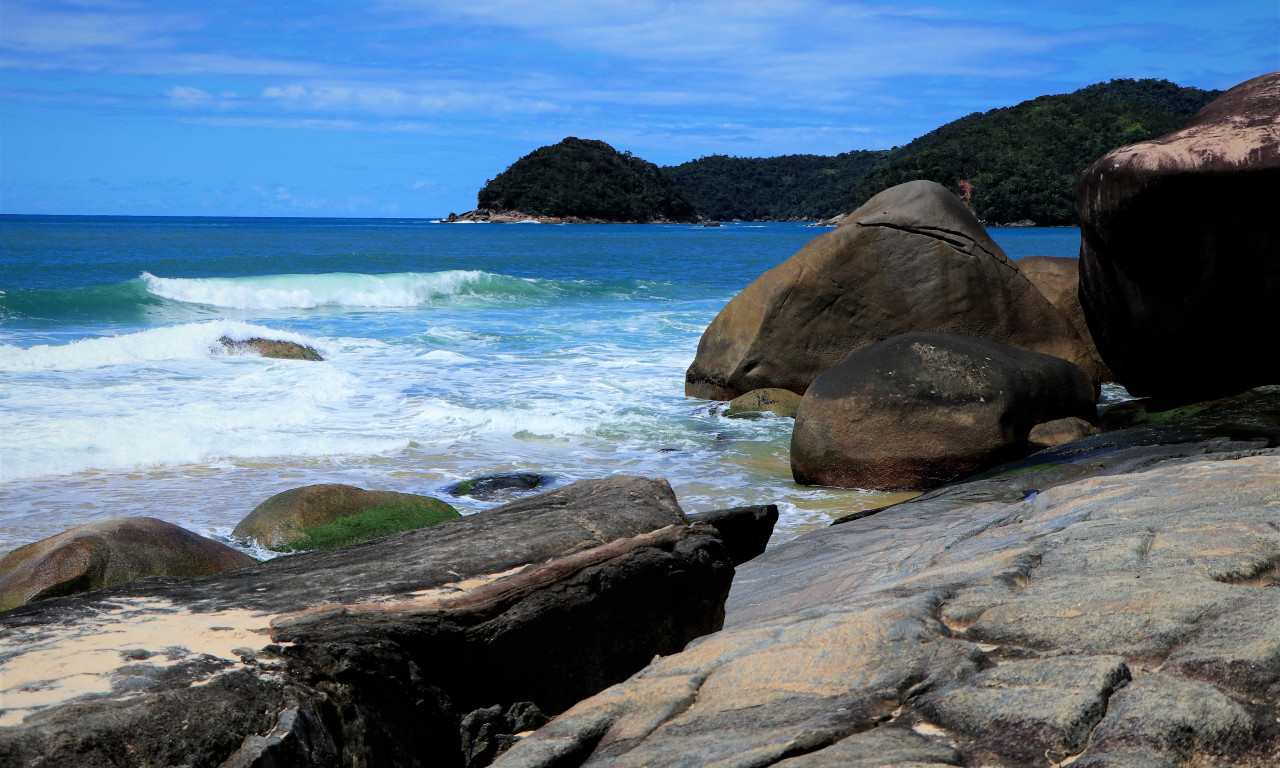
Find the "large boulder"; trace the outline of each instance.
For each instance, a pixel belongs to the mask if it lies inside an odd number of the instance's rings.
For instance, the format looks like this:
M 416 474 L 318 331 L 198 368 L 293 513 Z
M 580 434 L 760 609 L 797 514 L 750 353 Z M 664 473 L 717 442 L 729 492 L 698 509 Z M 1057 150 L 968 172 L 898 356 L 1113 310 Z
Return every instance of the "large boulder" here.
M 1062 357 L 1088 369 L 1093 365 L 1090 353 L 1064 316 L 1019 272 L 959 199 L 935 182 L 915 181 L 885 190 L 851 213 L 846 224 L 813 240 L 791 258 L 757 278 L 719 313 L 701 337 L 696 357 L 686 373 L 686 395 L 727 401 L 753 389 L 779 387 L 803 394 L 813 379 L 858 349 L 912 331 L 932 331 L 962 333 Z
M 1028 434 L 1037 423 L 1072 416 L 1092 421 L 1096 416 L 1093 385 L 1079 367 L 1055 357 L 958 334 L 911 333 L 861 349 L 816 378 L 801 402 L 791 443 L 791 466 L 798 483 L 886 490 L 929 489 L 1029 451 Z
M 49 538 L 15 549 L 0 559 L 0 610 L 7 610 L 28 602 L 95 590 L 150 576 L 197 577 L 256 563 L 255 559 L 226 545 L 157 519 L 146 517 L 115 518 L 79 526 Z
M 0 761 L 7 765 L 341 766 L 434 766 L 462 768 L 495 751 L 476 742 L 501 743 L 503 728 L 524 728 L 629 675 L 658 655 L 678 652 L 689 640 L 720 628 L 733 569 L 713 527 L 688 524 L 667 482 L 643 478 L 619 477 L 575 484 L 487 512 L 345 548 L 278 558 L 256 566 L 183 582 L 151 580 L 84 595 L 27 605 L 0 617 Z M 484 717 L 495 710 L 511 717 Z
M 1056 307 L 1062 311 L 1087 347 L 1094 361 L 1095 370 L 1099 371 L 1102 381 L 1114 381 L 1114 374 L 1106 367 L 1097 351 L 1079 299 L 1079 257 L 1056 257 L 1040 255 L 1034 255 L 1013 262 L 1014 266 Z
M 988 478 L 952 485 L 865 517 L 781 543 L 740 568 L 728 603 L 725 628 L 567 711 L 500 757 L 494 768 L 746 765 L 791 768 L 930 766 L 1173 768 L 1177 766 L 1270 767 L 1280 752 L 1280 592 L 1277 588 L 1280 536 L 1275 527 L 1276 490 L 1280 485 L 1280 450 L 1265 447 L 1280 434 L 1280 400 L 1273 392 L 1261 409 L 1231 404 L 1200 412 L 1185 429 L 1169 422 L 1101 435 L 1030 458 L 1047 466 L 996 471 Z M 1160 430 L 1171 443 L 1135 445 Z
M 295 551 L 325 549 L 365 541 L 409 529 L 433 525 L 459 516 L 458 511 L 448 504 L 432 497 L 388 491 L 370 491 L 343 484 L 320 484 L 291 489 L 275 495 L 260 504 L 238 523 L 232 534 L 238 540 L 275 551 Z
M 1280 73 L 1270 73 L 1234 87 L 1197 113 L 1180 132 L 1112 151 L 1085 170 L 1075 185 L 1081 212 L 1081 302 L 1099 352 L 1124 386 L 1132 393 L 1172 402 L 1189 402 L 1237 392 L 1259 384 L 1280 383 L 1280 357 L 1272 352 L 1280 335 L 1280 216 L 1276 216 L 1280 166 Z

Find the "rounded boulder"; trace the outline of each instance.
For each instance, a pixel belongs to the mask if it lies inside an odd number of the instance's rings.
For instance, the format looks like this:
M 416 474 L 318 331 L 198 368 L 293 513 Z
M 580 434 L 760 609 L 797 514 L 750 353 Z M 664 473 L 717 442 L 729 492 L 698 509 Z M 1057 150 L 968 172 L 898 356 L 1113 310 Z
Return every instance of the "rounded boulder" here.
M 232 534 L 236 539 L 276 551 L 296 551 L 326 549 L 362 542 L 410 529 L 429 526 L 461 516 L 451 505 L 432 497 L 386 491 L 370 491 L 343 484 L 319 484 L 289 490 L 275 495 L 259 505 L 237 525 Z
M 960 334 L 912 333 L 861 349 L 815 379 L 802 401 L 793 433 L 790 455 L 794 479 L 803 484 L 885 490 L 921 490 L 935 487 L 1029 452 L 1028 435 L 1035 424 L 1072 416 L 1092 422 L 1096 417 L 1093 383 L 1078 366 L 1058 358 Z
M 904 333 L 924 331 L 962 333 L 1061 357 L 1091 370 L 1094 360 L 1067 318 L 1018 271 L 961 200 L 933 181 L 913 181 L 881 192 L 849 215 L 842 227 L 817 237 L 785 262 L 761 275 L 725 306 L 702 335 L 695 358 L 686 373 L 686 396 L 728 400 L 755 389 L 777 387 L 803 394 L 815 377 L 857 350 Z
M 0 611 L 33 601 L 91 591 L 150 576 L 197 577 L 256 563 L 255 559 L 228 546 L 158 519 L 146 517 L 114 518 L 77 527 L 43 540 L 13 550 L 0 560 Z
M 1280 382 L 1280 356 L 1273 354 L 1280 330 L 1280 218 L 1277 214 L 1280 180 L 1280 72 L 1261 76 L 1231 89 L 1199 111 L 1179 132 L 1109 152 L 1082 172 L 1075 189 L 1081 212 L 1080 300 L 1099 353 L 1128 391 L 1170 405 L 1206 400 Z

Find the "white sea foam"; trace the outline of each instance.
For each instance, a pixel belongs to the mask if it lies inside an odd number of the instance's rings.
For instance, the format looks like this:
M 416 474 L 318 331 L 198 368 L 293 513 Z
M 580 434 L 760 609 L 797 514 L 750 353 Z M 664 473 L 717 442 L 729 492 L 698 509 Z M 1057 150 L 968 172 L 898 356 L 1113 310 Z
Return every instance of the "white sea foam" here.
M 129 364 L 187 360 L 202 360 L 224 352 L 217 340 L 224 336 L 234 340 L 243 340 L 256 337 L 294 342 L 317 348 L 324 355 L 328 346 L 322 341 L 302 335 L 239 321 L 219 320 L 152 329 L 130 334 L 81 339 L 64 345 L 38 345 L 27 348 L 0 344 L 0 371 L 82 370 Z
M 475 291 L 498 277 L 478 270 L 450 270 L 431 273 L 399 273 L 376 275 L 345 273 L 275 275 L 231 278 L 163 278 L 144 272 L 140 275 L 150 293 L 165 298 L 186 303 L 242 309 L 308 309 L 324 306 L 390 308 L 413 307 L 444 297 Z

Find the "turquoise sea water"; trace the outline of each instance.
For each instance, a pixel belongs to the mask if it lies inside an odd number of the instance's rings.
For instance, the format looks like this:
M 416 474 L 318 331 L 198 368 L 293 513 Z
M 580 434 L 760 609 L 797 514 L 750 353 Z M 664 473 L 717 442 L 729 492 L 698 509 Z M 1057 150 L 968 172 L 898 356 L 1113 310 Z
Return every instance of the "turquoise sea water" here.
M 704 328 L 734 294 L 825 230 L 797 224 L 655 225 L 445 225 L 432 220 L 254 219 L 0 216 L 0 448 L 0 552 L 86 522 L 118 515 L 153 515 L 208 535 L 223 536 L 260 501 L 286 488 L 323 481 L 434 495 L 456 480 L 494 472 L 531 471 L 553 475 L 558 483 L 622 473 L 666 477 L 689 512 L 748 503 L 780 503 L 779 540 L 853 510 L 884 502 L 883 494 L 796 486 L 789 477 L 790 420 L 735 421 L 718 415 L 718 404 L 683 397 L 683 377 Z M 1077 229 L 993 229 L 992 234 L 1010 255 L 1077 255 Z M 289 339 L 312 345 L 327 358 L 321 364 L 221 353 L 215 341 L 223 336 Z M 461 500 L 465 512 L 489 505 Z

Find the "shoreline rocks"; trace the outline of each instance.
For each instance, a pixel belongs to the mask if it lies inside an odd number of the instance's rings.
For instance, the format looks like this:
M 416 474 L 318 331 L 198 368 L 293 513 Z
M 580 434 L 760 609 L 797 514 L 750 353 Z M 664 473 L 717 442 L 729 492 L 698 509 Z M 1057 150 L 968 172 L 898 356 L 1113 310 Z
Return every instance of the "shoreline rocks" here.
M 236 525 L 232 533 L 232 538 L 272 550 L 284 552 L 332 548 L 361 542 L 410 529 L 433 525 L 461 516 L 452 506 L 432 497 L 386 491 L 370 491 L 342 484 L 319 484 L 292 489 L 276 494 L 260 504 Z
M 857 350 L 904 333 L 922 331 L 963 333 L 1054 355 L 1081 365 L 1096 381 L 1093 358 L 1066 317 L 1018 271 L 958 198 L 934 182 L 916 181 L 885 190 L 852 213 L 844 226 L 815 238 L 791 258 L 760 276 L 726 305 L 704 332 L 695 358 L 686 373 L 686 396 L 728 400 L 755 389 L 777 387 L 803 394 L 813 379 Z
M 865 516 L 779 544 L 740 568 L 726 610 L 725 628 L 575 706 L 517 744 L 495 762 L 495 768 L 742 764 L 811 768 L 895 765 L 985 765 L 994 768 L 1212 765 L 1253 768 L 1273 765 L 1280 748 L 1280 665 L 1275 564 L 1280 556 L 1274 513 L 1280 469 L 1280 398 L 1266 389 L 1193 415 L 1083 439 Z
M 1280 336 L 1280 219 L 1274 213 L 1280 183 L 1280 73 L 1267 74 L 1234 87 L 1198 112 L 1179 132 L 1107 153 L 1082 173 L 1075 188 L 1081 211 L 1080 301 L 1100 354 L 1129 392 L 1175 404 L 1218 397 L 1258 385 L 1280 383 L 1280 357 L 1266 352 Z
M 480 514 L 340 549 L 279 558 L 248 568 L 190 580 L 148 579 L 72 598 L 53 599 L 0 613 L 0 753 L 15 764 L 102 765 L 114 764 L 311 766 L 432 764 L 447 767 L 480 764 L 464 756 L 463 722 L 470 714 L 497 706 L 505 713 L 523 702 L 550 716 L 635 671 L 658 654 L 676 653 L 692 638 L 719 629 L 733 568 L 714 527 L 688 523 L 665 481 L 615 476 L 568 486 Z M 476 748 L 476 716 L 469 720 L 467 743 Z
M 791 442 L 790 460 L 794 478 L 800 484 L 883 490 L 914 490 L 934 488 L 975 471 L 1029 452 L 1028 434 L 1036 424 L 1064 417 L 1096 419 L 1093 385 L 1083 371 L 1065 360 L 978 338 L 944 333 L 911 333 L 862 348 L 816 378 L 801 401 Z
M 17 548 L 0 559 L 0 612 L 31 602 L 96 590 L 150 576 L 177 577 L 198 577 L 258 563 L 255 559 L 217 541 L 204 537 L 172 524 L 150 517 L 118 517 L 76 527 L 52 537 Z

